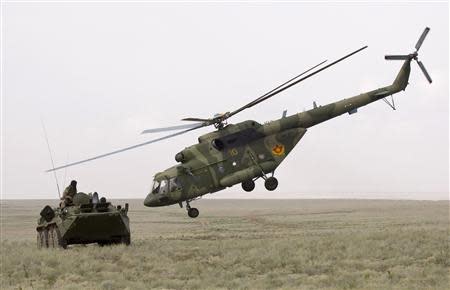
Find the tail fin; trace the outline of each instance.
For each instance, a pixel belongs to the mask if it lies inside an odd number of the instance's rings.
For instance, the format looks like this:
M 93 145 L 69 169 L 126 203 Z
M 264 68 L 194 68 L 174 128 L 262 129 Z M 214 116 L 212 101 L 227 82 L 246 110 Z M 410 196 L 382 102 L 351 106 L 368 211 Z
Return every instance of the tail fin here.
M 405 90 L 408 84 L 410 73 L 411 68 L 410 67 L 411 59 L 407 59 L 403 64 L 396 78 L 391 86 L 392 93 L 395 93 L 400 91 Z

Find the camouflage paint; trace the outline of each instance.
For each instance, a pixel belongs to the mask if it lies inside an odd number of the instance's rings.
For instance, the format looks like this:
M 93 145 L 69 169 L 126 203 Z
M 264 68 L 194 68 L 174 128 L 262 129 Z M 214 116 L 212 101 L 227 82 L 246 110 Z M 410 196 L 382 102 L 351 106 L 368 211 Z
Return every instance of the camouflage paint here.
M 410 72 L 410 58 L 403 64 L 393 84 L 346 99 L 299 113 L 270 122 L 263 125 L 251 120 L 246 121 L 236 124 L 230 124 L 221 129 L 199 137 L 199 143 L 186 148 L 175 157 L 182 162 L 154 176 L 156 181 L 177 177 L 180 186 L 169 188 L 163 193 L 149 193 L 144 202 L 145 206 L 164 206 L 194 199 L 205 194 L 215 192 L 247 180 L 258 178 L 275 170 L 292 150 L 304 135 L 308 128 L 346 113 L 352 114 L 356 109 L 404 90 L 408 84 Z
M 130 239 L 130 232 L 129 219 L 127 215 L 128 207 L 120 208 L 113 206 L 110 202 L 94 204 L 91 202 L 88 195 L 79 191 L 74 197 L 74 204 L 63 208 L 58 208 L 44 207 L 53 211 L 52 218 L 48 220 L 41 214 L 37 222 L 38 242 L 39 247 L 39 238 L 42 238 L 41 247 L 46 243 L 48 247 L 55 247 L 59 246 L 64 247 L 71 244 L 80 244 L 97 243 L 104 244 L 122 242 L 129 243 Z

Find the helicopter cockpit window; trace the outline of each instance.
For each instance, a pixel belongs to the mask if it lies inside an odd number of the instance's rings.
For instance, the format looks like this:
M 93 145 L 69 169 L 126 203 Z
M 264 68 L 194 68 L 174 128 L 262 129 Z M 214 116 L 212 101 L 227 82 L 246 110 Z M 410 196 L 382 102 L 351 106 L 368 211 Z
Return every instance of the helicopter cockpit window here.
M 174 177 L 169 180 L 169 187 L 171 192 L 172 192 L 180 188 L 181 186 L 177 177 Z
M 159 193 L 167 193 L 168 191 L 168 182 L 165 178 L 163 181 L 162 179 L 160 186 Z
M 152 191 L 152 193 L 158 193 L 159 191 L 160 182 L 156 180 L 155 180 L 153 184 Z

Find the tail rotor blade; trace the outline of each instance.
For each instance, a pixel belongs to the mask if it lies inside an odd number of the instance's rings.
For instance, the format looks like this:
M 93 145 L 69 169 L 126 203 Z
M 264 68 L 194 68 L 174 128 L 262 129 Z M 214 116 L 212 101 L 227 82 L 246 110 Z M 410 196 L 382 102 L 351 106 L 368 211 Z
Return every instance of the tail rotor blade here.
M 415 46 L 417 52 L 419 50 L 425 38 L 430 30 L 430 28 L 428 27 L 426 27 L 419 39 Z
M 432 80 L 430 76 L 424 66 L 422 62 L 421 61 L 417 61 L 417 62 L 423 73 L 427 79 L 429 83 L 432 83 Z
M 387 60 L 406 60 L 410 58 L 410 56 L 408 55 L 386 55 L 385 58 Z

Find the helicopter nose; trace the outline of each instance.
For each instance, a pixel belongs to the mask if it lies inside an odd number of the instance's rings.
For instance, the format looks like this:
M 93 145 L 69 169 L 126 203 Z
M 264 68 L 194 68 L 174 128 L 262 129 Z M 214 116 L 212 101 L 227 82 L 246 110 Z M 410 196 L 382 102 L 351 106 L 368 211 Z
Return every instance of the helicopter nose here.
M 156 206 L 159 201 L 153 194 L 148 194 L 144 201 L 144 205 L 148 207 L 151 207 Z

